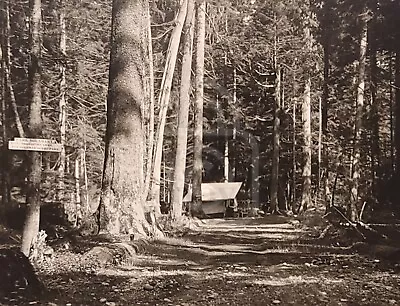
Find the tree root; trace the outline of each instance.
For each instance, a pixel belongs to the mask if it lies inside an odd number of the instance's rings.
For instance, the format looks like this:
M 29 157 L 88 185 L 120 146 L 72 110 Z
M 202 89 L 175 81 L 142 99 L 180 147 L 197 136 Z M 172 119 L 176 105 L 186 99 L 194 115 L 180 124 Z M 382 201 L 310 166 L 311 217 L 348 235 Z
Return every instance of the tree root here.
M 83 255 L 83 260 L 88 264 L 92 266 L 99 266 L 103 267 L 109 265 L 119 265 L 131 262 L 136 255 L 144 252 L 146 248 L 149 244 L 148 240 L 142 239 L 128 242 L 116 242 L 103 244 L 99 246 L 95 246 Z

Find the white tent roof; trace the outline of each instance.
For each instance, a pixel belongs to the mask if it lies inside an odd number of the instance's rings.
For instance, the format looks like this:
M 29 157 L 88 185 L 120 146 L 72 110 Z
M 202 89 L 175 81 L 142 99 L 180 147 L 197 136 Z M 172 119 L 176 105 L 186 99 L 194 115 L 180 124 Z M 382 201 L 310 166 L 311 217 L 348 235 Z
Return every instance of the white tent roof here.
M 227 200 L 235 198 L 243 182 L 228 182 L 224 183 L 202 183 L 202 201 L 206 202 L 209 201 Z M 183 202 L 190 202 L 192 199 L 192 187 L 193 186 L 189 185 L 188 192 L 184 197 Z

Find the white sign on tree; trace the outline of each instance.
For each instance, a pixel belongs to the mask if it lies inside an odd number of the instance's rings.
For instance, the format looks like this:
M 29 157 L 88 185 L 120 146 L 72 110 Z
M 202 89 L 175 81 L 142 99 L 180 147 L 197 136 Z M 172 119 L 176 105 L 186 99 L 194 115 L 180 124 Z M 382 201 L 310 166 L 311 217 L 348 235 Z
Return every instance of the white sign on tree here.
M 57 142 L 56 140 L 48 139 L 26 138 L 14 138 L 14 140 L 13 141 L 9 141 L 8 146 L 9 150 L 18 150 L 31 151 L 54 152 L 60 152 L 62 148 L 62 145 L 58 143 Z

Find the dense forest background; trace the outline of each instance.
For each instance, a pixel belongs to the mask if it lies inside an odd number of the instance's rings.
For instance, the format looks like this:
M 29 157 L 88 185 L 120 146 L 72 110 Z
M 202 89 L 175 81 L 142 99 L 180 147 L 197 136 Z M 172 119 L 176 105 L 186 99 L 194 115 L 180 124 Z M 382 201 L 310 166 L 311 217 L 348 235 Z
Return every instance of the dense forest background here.
M 341 207 L 351 221 L 376 216 L 372 211 L 398 212 L 397 189 L 400 164 L 400 103 L 400 2 L 391 0 L 263 1 L 207 1 L 205 46 L 203 182 L 239 181 L 244 183 L 238 200 L 271 212 L 287 211 L 300 212 L 314 205 Z M 56 1 L 43 0 L 42 5 L 41 61 L 42 107 L 42 138 L 54 139 L 63 144 L 64 153 L 43 153 L 43 164 L 41 196 L 44 203 L 64 203 L 71 222 L 79 224 L 83 218 L 96 212 L 99 201 L 105 151 L 104 146 L 107 115 L 107 97 L 111 18 L 111 1 L 62 0 Z M 16 137 L 25 137 L 29 119 L 28 70 L 29 56 L 29 8 L 26 1 L 2 1 L 1 14 L 2 75 L 1 79 L 2 123 L 2 163 L 3 209 L 25 202 L 27 173 L 26 151 L 8 151 L 8 141 Z M 150 2 L 155 97 L 159 96 L 168 48 L 180 6 L 179 1 L 162 0 Z M 183 50 L 181 45 L 173 79 L 164 134 L 160 203 L 168 208 L 173 181 L 179 102 L 180 70 Z M 191 183 L 193 162 L 193 107 L 189 116 L 188 146 L 185 184 Z M 147 131 L 154 131 L 161 106 L 156 98 L 155 109 L 156 123 L 145 122 Z

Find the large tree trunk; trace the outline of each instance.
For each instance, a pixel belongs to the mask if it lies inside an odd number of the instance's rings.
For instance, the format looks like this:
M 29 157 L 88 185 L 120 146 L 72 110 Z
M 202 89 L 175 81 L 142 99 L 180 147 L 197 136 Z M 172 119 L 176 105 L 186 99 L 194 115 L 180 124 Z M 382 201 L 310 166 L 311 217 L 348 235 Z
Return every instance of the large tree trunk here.
M 271 183 L 271 192 L 270 196 L 271 200 L 270 208 L 273 213 L 279 211 L 278 191 L 279 187 L 279 165 L 280 143 L 280 119 L 281 95 L 280 97 L 281 89 L 281 73 L 280 69 L 276 63 L 275 72 L 275 83 L 274 112 L 273 135 L 273 155 L 272 160 Z
M 30 105 L 29 132 L 31 137 L 36 138 L 40 138 L 42 129 L 41 108 L 42 101 L 41 90 L 41 78 L 40 69 L 41 47 L 41 0 L 32 0 L 29 2 L 30 6 L 30 58 L 29 75 Z M 28 257 L 31 246 L 39 231 L 40 211 L 41 200 L 40 193 L 40 189 L 42 166 L 41 152 L 33 151 L 29 155 L 29 172 L 27 194 L 27 203 L 28 209 L 23 231 L 21 250 Z
M 377 40 L 376 33 L 377 11 L 377 3 L 375 0 L 372 5 L 373 17 L 370 23 L 370 28 L 369 32 L 368 43 L 370 51 L 370 78 L 371 82 L 370 86 L 371 96 L 371 112 L 370 116 L 371 124 L 371 166 L 373 190 L 375 190 L 376 180 L 379 176 L 380 160 L 380 147 L 379 140 L 380 142 L 379 134 L 380 130 L 379 123 L 379 102 L 377 98 L 377 71 L 378 73 L 377 64 L 377 45 L 376 47 Z
M 159 205 L 160 195 L 160 184 L 161 166 L 163 145 L 163 141 L 166 118 L 168 108 L 173 77 L 181 36 L 183 26 L 187 11 L 187 0 L 183 0 L 176 21 L 176 26 L 172 32 L 168 49 L 165 67 L 158 102 L 160 107 L 157 126 L 155 142 L 155 148 L 153 165 L 151 185 L 148 200 L 154 203 L 154 205 Z
M 274 111 L 273 134 L 273 145 L 272 168 L 271 174 L 270 195 L 270 210 L 273 212 L 279 212 L 279 199 L 278 195 L 279 189 L 279 172 L 280 160 L 279 156 L 280 152 L 280 115 L 282 103 L 281 98 L 281 70 L 279 66 L 278 59 L 278 50 L 277 17 L 274 13 L 274 38 L 273 61 L 275 76 L 275 83 L 274 106 Z
M 330 169 L 329 168 L 329 159 L 327 147 L 328 127 L 328 119 L 329 97 L 329 90 L 330 68 L 330 34 L 327 30 L 323 39 L 323 61 L 324 65 L 323 84 L 321 112 L 322 136 L 323 141 L 322 146 L 322 166 L 324 170 L 322 176 L 322 180 L 323 196 L 325 204 L 326 210 L 328 210 L 331 204 L 331 194 L 329 186 Z M 329 10 L 326 14 L 330 14 Z
M 195 80 L 195 92 L 194 115 L 194 134 L 193 163 L 192 200 L 190 209 L 193 216 L 203 216 L 204 214 L 202 207 L 202 190 L 201 186 L 202 182 L 203 164 L 202 158 L 203 142 L 203 113 L 204 91 L 204 63 L 205 41 L 205 0 L 196 1 L 196 33 L 195 37 L 196 45 L 196 57 Z
M 304 139 L 303 152 L 304 157 L 303 172 L 303 189 L 301 203 L 299 209 L 299 213 L 303 212 L 310 206 L 311 202 L 311 180 L 312 152 L 311 129 L 311 81 L 310 77 L 308 77 L 305 84 L 302 108 L 303 132 Z
M 312 161 L 311 117 L 311 73 L 306 67 L 306 72 L 304 89 L 302 107 L 303 133 L 304 140 L 303 149 L 303 185 L 303 189 L 301 201 L 299 209 L 299 213 L 303 212 L 310 206 L 311 202 L 311 183 Z M 306 49 L 310 53 L 312 49 L 312 38 L 310 29 L 307 25 L 304 30 L 305 35 Z
M 59 201 L 63 201 L 64 195 L 65 184 L 64 183 L 65 171 L 66 153 L 65 149 L 66 139 L 66 117 L 67 113 L 66 96 L 66 71 L 64 63 L 60 62 L 60 74 L 59 93 L 60 91 L 59 108 L 60 113 L 59 116 L 60 138 L 61 150 L 58 171 L 59 178 L 58 185 L 59 183 L 57 197 Z M 59 16 L 59 21 L 60 37 L 59 48 L 61 54 L 66 55 L 66 35 L 65 14 L 64 1 L 62 0 L 60 1 Z
M 0 34 L 1 39 L 0 44 L 1 76 L 0 74 L 1 97 L 1 112 L 2 134 L 2 152 L 1 150 L 2 166 L 1 172 L 2 178 L 2 201 L 0 209 L 0 221 L 5 221 L 4 216 L 7 206 L 10 202 L 10 175 L 9 171 L 10 167 L 8 151 L 8 132 L 9 122 L 7 118 L 8 116 L 8 109 L 6 101 L 6 84 L 5 80 L 6 76 L 6 58 L 5 56 L 6 52 L 3 52 L 3 48 L 5 47 L 6 35 L 8 35 L 4 23 L 5 18 L 1 19 L 0 27 L 4 30 Z M 0 14 L 8 14 L 8 2 L 3 1 L 0 7 Z
M 388 86 L 389 94 L 389 108 L 390 116 L 389 120 L 390 130 L 390 151 L 391 171 L 394 172 L 396 168 L 395 149 L 395 131 L 394 118 L 395 106 L 394 101 L 395 93 L 393 73 L 393 54 L 391 51 L 389 54 L 389 82 Z M 399 66 L 400 68 L 400 63 Z
M 194 0 L 188 0 L 187 14 L 183 31 L 184 34 L 182 67 L 181 76 L 180 98 L 178 118 L 178 127 L 176 151 L 173 185 L 171 197 L 171 205 L 172 209 L 171 214 L 173 220 L 179 220 L 182 215 L 182 204 L 184 189 L 186 164 L 187 142 L 188 123 L 190 100 L 190 92 L 192 57 L 193 33 Z
M 394 138 L 395 148 L 395 168 L 396 172 L 400 175 L 400 119 L 399 121 L 400 115 L 400 50 L 397 50 L 395 57 L 395 70 L 394 68 L 395 78 L 394 84 L 395 90 L 395 104 L 394 102 L 395 108 L 394 106 L 395 112 L 394 110 L 395 116 Z
M 146 137 L 147 141 L 145 171 L 145 198 L 147 199 L 150 189 L 151 183 L 152 173 L 154 142 L 155 106 L 154 79 L 153 49 L 152 43 L 151 22 L 150 10 L 148 10 L 148 42 L 148 47 L 147 54 L 146 58 L 149 71 L 149 77 L 147 82 L 145 83 L 147 88 L 146 89 L 150 97 L 150 102 L 145 115 L 147 122 L 147 133 Z M 154 205 L 154 203 L 149 203 L 152 204 L 157 213 L 161 213 L 160 210 L 160 205 Z
M 149 72 L 146 68 L 146 59 L 148 39 L 148 24 L 146 10 L 147 4 L 145 0 L 130 1 L 122 0 L 114 0 L 112 6 L 112 17 L 111 48 L 107 110 L 106 145 L 101 197 L 100 202 L 100 230 L 113 234 L 127 233 L 145 235 L 151 234 L 144 212 L 144 175 L 145 137 L 144 124 L 142 115 L 145 103 L 150 102 L 144 87 L 145 78 L 149 76 Z
M 361 14 L 362 30 L 360 40 L 360 47 L 358 71 L 357 92 L 356 109 L 354 131 L 354 144 L 352 159 L 352 180 L 350 198 L 348 209 L 348 213 L 350 221 L 355 221 L 358 219 L 357 206 L 359 199 L 359 188 L 360 172 L 361 140 L 362 120 L 364 109 L 365 71 L 366 65 L 367 43 L 368 29 L 366 20 L 367 16 L 366 7 Z
M 296 121 L 297 117 L 296 115 L 297 99 L 293 98 L 292 120 L 293 124 L 292 147 L 292 189 L 291 197 L 292 201 L 292 211 L 293 213 L 297 212 L 296 198 L 297 194 L 296 192 L 297 182 L 296 184 L 297 178 L 297 168 L 296 147 L 296 141 L 297 143 L 296 134 L 296 128 L 297 126 Z
M 233 64 L 232 79 L 232 95 L 230 102 L 233 108 L 232 119 L 232 127 L 231 131 L 225 123 L 223 129 L 225 129 L 224 136 L 224 181 L 227 182 L 231 181 L 235 181 L 236 177 L 236 171 L 235 144 L 237 135 L 237 73 L 236 68 Z M 229 52 L 225 51 L 224 56 L 224 63 L 225 71 L 229 71 L 228 60 L 228 53 Z M 229 74 L 224 73 L 224 84 L 225 88 L 229 87 L 230 82 Z M 217 136 L 219 140 L 219 127 L 220 123 L 218 123 L 217 130 Z M 219 115 L 219 110 L 218 99 L 217 100 L 217 112 Z M 226 31 L 228 31 L 227 26 L 227 20 L 225 20 Z M 231 144 L 230 139 L 233 139 Z M 223 100 L 227 100 L 225 97 Z
M 228 156 L 228 160 L 230 168 L 229 172 L 230 178 L 228 178 L 228 181 L 232 181 L 234 182 L 236 181 L 237 157 L 235 151 L 235 147 L 238 130 L 238 115 L 237 88 L 237 72 L 236 67 L 233 67 L 233 84 L 232 103 L 234 108 L 233 121 L 233 126 L 232 137 L 233 145 L 230 153 L 231 157 L 229 160 L 229 153 Z
M 223 139 L 224 151 L 223 157 L 224 161 L 224 182 L 229 182 L 230 177 L 230 173 L 229 148 L 229 132 L 226 124 L 224 124 L 223 131 L 223 135 L 224 141 Z M 224 57 L 224 66 L 227 67 L 228 61 L 228 57 L 227 52 L 225 52 Z M 227 89 L 228 84 L 227 77 L 225 73 L 224 74 L 224 85 Z M 217 142 L 219 142 L 219 127 L 217 127 Z M 218 109 L 219 107 L 217 104 L 217 112 L 218 114 Z M 220 124 L 218 121 L 218 125 Z

